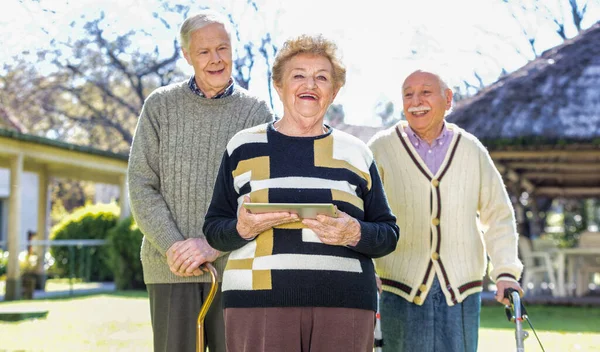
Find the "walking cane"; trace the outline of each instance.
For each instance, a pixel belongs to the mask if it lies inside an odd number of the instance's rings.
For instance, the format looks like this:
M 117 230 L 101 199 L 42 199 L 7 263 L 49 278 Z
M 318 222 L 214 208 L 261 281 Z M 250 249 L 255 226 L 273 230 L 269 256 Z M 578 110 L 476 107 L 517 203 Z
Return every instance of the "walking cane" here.
M 197 352 L 204 352 L 205 348 L 204 333 L 204 320 L 207 314 L 211 304 L 217 292 L 218 286 L 218 275 L 216 270 L 213 265 L 209 263 L 205 263 L 204 266 L 209 272 L 211 276 L 211 287 L 208 295 L 206 299 L 203 303 L 199 312 L 197 322 L 197 331 L 196 348 Z

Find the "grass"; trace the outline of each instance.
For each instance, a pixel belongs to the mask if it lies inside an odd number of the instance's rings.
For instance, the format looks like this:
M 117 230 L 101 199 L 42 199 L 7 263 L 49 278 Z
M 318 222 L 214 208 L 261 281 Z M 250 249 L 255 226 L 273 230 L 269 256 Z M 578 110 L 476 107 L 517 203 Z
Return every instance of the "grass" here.
M 49 310 L 47 319 L 31 320 L 14 323 L 0 322 L 0 351 L 152 351 L 150 317 L 147 297 L 144 293 L 118 294 L 96 295 L 64 299 L 55 298 L 50 300 L 11 302 L 0 303 L 0 309 L 21 307 L 26 308 L 32 307 Z
M 10 302 L 0 302 L 0 310 L 13 309 L 45 309 L 49 311 L 47 318 L 17 322 L 0 322 L 0 351 L 152 351 L 150 316 L 146 292 L 133 292 L 117 292 L 109 294 L 56 298 L 45 300 Z M 546 351 L 600 351 L 600 308 L 532 306 L 527 309 Z M 479 351 L 515 351 L 514 325 L 506 320 L 502 306 L 483 306 L 482 310 Z M 541 350 L 532 332 L 530 337 L 524 342 L 526 352 Z
M 600 351 L 600 309 L 587 307 L 543 306 L 528 306 L 527 311 L 534 328 L 546 351 L 568 352 L 573 351 Z M 507 320 L 503 306 L 483 306 L 481 314 L 481 326 L 479 340 L 479 351 L 515 351 L 516 344 L 515 335 L 515 325 Z M 525 351 L 542 351 L 536 339 L 527 322 L 523 322 L 524 328 L 530 335 L 524 342 Z

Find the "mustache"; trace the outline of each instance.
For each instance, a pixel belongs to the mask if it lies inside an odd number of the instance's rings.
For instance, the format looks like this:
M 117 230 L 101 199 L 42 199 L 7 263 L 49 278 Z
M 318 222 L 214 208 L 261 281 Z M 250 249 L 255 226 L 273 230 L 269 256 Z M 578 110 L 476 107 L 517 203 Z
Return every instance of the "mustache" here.
M 431 109 L 431 108 L 424 106 L 418 106 L 416 107 L 410 107 L 407 111 L 410 113 L 415 112 L 430 111 Z

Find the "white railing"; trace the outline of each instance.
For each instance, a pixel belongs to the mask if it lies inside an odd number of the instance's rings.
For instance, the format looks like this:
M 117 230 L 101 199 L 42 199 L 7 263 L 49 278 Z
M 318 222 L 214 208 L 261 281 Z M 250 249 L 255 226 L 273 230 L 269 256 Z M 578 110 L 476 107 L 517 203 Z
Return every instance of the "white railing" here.
M 107 240 L 89 239 L 75 239 L 71 240 L 31 240 L 27 242 L 27 245 L 37 246 L 41 245 L 56 246 L 77 246 L 81 247 L 92 246 L 101 246 L 106 244 Z
M 81 249 L 84 247 L 92 247 L 103 246 L 107 244 L 107 240 L 97 239 L 71 239 L 69 240 L 33 240 L 25 241 L 24 243 L 27 247 L 32 246 L 44 246 L 49 247 L 53 246 L 68 247 L 69 253 L 68 259 L 69 267 L 69 271 L 70 295 L 73 295 L 73 279 L 75 276 L 75 248 Z M 92 269 L 89 262 L 89 255 L 86 250 L 83 254 L 78 256 L 83 262 L 81 267 L 84 271 Z M 6 241 L 0 241 L 0 246 L 6 246 Z M 84 272 L 82 276 L 88 276 Z M 47 252 L 47 248 L 46 250 L 43 252 Z
M 45 245 L 52 246 L 50 245 L 63 246 L 100 246 L 106 244 L 106 240 L 82 239 L 76 239 L 72 240 L 35 240 L 25 241 L 25 245 L 32 245 L 34 246 Z M 0 241 L 0 247 L 4 247 L 7 245 L 7 241 Z

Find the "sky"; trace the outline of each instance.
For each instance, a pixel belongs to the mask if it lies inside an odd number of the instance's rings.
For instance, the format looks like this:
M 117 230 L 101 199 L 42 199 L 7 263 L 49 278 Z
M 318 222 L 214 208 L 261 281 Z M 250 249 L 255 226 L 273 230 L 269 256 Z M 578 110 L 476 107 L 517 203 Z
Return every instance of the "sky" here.
M 521 67 L 534 57 L 507 4 L 500 0 L 423 0 L 417 1 L 395 0 L 371 0 L 364 2 L 341 0 L 305 0 L 301 1 L 255 0 L 258 12 L 241 0 L 208 0 L 200 2 L 222 12 L 231 14 L 239 24 L 244 38 L 257 38 L 266 30 L 272 33 L 275 43 L 279 46 L 290 36 L 306 33 L 321 33 L 337 43 L 347 70 L 346 86 L 342 88 L 334 103 L 343 105 L 348 124 L 377 126 L 381 123 L 375 112 L 378 103 L 392 101 L 395 105 L 395 115 L 399 116 L 401 109 L 400 87 L 406 75 L 418 68 L 432 69 L 442 74 L 450 86 L 461 85 L 463 80 L 477 83 L 474 73 L 478 74 L 486 85 L 495 82 L 503 68 L 511 72 Z M 153 33 L 153 37 L 140 42 L 140 46 L 158 44 L 168 52 L 178 31 L 177 25 L 168 30 L 157 24 L 151 13 L 159 8 L 158 0 L 3 0 L 3 9 L 0 14 L 0 61 L 10 56 L 47 45 L 50 39 L 76 35 L 68 25 L 72 20 L 85 16 L 90 17 L 105 9 L 108 22 L 116 32 L 142 27 Z M 562 43 L 538 13 L 528 16 L 529 29 L 538 31 L 538 52 Z M 267 80 L 263 65 L 256 64 L 249 91 L 268 100 Z M 600 0 L 589 0 L 584 29 L 600 19 Z M 192 74 L 192 70 L 183 59 L 177 64 L 187 73 Z M 275 97 L 275 111 L 281 116 L 282 106 Z M 568 0 L 545 0 L 549 4 L 559 4 Z M 576 32 L 567 27 L 567 36 L 572 37 Z M 553 5 L 552 11 L 559 13 L 559 5 Z M 39 5 L 53 11 L 42 12 Z M 39 31 L 42 24 L 48 33 Z

